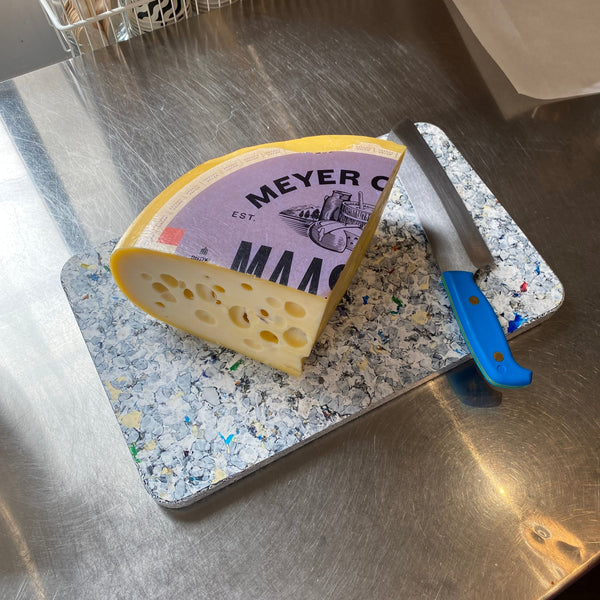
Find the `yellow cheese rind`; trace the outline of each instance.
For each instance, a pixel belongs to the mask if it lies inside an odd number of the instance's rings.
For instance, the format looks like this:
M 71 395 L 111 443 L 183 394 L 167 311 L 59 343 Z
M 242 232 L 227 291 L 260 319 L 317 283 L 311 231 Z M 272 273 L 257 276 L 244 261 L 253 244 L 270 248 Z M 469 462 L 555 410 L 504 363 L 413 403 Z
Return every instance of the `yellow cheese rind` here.
M 200 165 L 176 181 L 152 201 L 129 227 L 111 255 L 111 270 L 119 287 L 132 302 L 157 319 L 211 342 L 227 347 L 292 375 L 300 375 L 303 364 L 346 290 L 364 255 L 380 219 L 404 152 L 404 147 L 383 140 L 354 136 L 318 136 L 242 149 Z M 354 152 L 357 148 L 394 157 L 396 164 L 336 283 L 327 298 L 214 264 L 143 246 L 144 241 L 153 230 L 157 217 L 182 190 L 199 179 L 233 165 L 236 169 L 241 160 L 261 158 L 262 152 L 307 153 L 317 154 L 338 151 Z

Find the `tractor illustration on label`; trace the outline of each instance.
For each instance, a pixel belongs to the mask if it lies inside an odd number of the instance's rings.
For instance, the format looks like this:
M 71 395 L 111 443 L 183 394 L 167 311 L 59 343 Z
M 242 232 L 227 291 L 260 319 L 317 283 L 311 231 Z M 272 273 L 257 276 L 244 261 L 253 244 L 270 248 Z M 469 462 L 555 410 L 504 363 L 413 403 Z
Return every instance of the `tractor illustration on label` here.
M 286 223 L 303 235 L 307 235 L 314 243 L 328 250 L 340 253 L 353 250 L 375 206 L 364 203 L 362 192 L 358 191 L 358 200 L 353 201 L 350 193 L 335 190 L 329 195 L 325 197 L 321 208 L 313 206 L 305 206 L 290 208 L 279 213 Z

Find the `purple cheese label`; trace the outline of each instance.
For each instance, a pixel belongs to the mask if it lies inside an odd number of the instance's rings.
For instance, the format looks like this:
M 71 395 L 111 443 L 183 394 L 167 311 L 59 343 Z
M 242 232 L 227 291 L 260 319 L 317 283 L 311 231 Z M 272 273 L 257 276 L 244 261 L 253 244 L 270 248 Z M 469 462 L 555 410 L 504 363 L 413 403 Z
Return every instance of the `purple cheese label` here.
M 352 151 L 336 151 L 319 154 L 307 153 L 284 154 L 242 167 L 224 174 L 192 196 L 159 233 L 157 242 L 174 247 L 175 254 L 246 273 L 323 297 L 328 296 L 357 242 L 397 162 L 392 153 L 382 156 Z M 211 170 L 200 176 L 211 181 Z

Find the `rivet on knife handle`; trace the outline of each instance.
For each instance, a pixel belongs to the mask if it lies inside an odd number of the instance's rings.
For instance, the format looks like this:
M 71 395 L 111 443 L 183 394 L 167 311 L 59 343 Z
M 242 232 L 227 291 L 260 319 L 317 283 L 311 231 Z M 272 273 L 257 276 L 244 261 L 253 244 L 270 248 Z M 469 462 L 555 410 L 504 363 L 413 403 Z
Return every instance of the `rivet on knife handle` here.
M 493 309 L 475 282 L 472 273 L 463 271 L 446 271 L 441 276 L 462 334 L 477 365 L 488 382 L 495 386 L 509 388 L 525 387 L 532 382 L 532 372 L 518 364 L 513 357 L 504 334 Z
M 532 372 L 518 365 L 512 356 L 501 326 L 493 309 L 475 282 L 473 276 L 477 269 L 493 262 L 491 254 L 464 203 L 444 170 L 414 124 L 408 120 L 395 125 L 388 138 L 405 145 L 407 149 L 400 170 L 400 177 L 412 203 L 442 273 L 442 278 L 463 336 L 476 363 L 488 382 L 499 387 L 522 387 L 531 383 Z

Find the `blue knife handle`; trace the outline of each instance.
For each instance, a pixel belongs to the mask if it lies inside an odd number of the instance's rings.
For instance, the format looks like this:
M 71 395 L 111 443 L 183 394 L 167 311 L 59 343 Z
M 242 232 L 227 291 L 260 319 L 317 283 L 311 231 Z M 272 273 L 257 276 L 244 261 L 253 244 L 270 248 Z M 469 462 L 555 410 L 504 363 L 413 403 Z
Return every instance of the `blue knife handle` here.
M 532 380 L 532 372 L 518 364 L 513 357 L 501 326 L 493 309 L 475 282 L 472 273 L 465 271 L 446 271 L 441 275 L 455 315 L 466 343 L 478 367 L 488 382 L 494 386 L 506 388 L 517 388 L 529 385 Z

